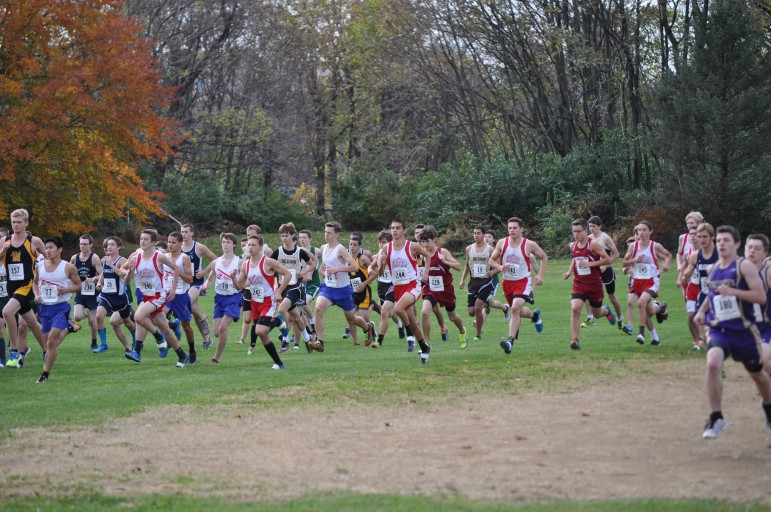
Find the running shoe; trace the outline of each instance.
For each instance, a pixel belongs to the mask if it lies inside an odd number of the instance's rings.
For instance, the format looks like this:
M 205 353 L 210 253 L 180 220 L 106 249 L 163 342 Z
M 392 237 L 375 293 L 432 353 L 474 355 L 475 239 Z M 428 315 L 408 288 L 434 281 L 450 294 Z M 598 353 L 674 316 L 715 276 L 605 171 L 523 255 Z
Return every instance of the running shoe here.
M 534 325 L 537 332 L 540 333 L 543 331 L 543 321 L 542 321 L 540 309 L 537 309 L 533 310 L 533 316 L 532 320 L 531 320 Z

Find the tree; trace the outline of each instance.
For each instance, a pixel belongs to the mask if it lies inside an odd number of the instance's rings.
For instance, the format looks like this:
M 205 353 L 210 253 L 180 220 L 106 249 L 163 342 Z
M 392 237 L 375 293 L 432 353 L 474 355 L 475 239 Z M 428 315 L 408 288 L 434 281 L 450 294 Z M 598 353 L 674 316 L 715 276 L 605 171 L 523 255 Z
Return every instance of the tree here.
M 24 207 L 31 212 L 31 228 L 49 233 L 80 232 L 100 221 L 115 220 L 127 214 L 140 220 L 150 213 L 159 213 L 156 197 L 146 191 L 136 171 L 142 163 L 165 159 L 176 139 L 171 123 L 159 113 L 167 109 L 172 90 L 161 85 L 147 44 L 139 36 L 139 29 L 118 11 L 118 0 L 95 0 L 89 1 L 6 0 L 0 11 L 0 209 Z

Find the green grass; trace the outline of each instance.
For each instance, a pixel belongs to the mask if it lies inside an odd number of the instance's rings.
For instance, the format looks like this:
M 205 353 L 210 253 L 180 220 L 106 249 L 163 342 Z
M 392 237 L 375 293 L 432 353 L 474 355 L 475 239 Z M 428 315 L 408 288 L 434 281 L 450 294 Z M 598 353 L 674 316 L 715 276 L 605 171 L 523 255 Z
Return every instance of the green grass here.
M 529 389 L 562 390 L 587 382 L 613 382 L 630 372 L 646 373 L 654 362 L 688 360 L 701 357 L 691 351 L 680 290 L 675 288 L 672 274 L 665 275 L 661 294 L 670 304 L 670 320 L 658 328 L 664 344 L 659 347 L 641 346 L 601 320 L 594 328 L 582 330 L 582 351 L 569 351 L 570 283 L 560 277 L 568 262 L 555 260 L 550 265 L 545 286 L 536 289 L 536 304 L 542 311 L 546 329 L 540 336 L 526 320 L 513 353 L 507 357 L 497 343 L 508 331 L 502 313 L 494 310 L 485 329 L 484 340 L 462 351 L 457 341 L 457 330 L 450 324 L 451 342 L 442 343 L 433 317 L 431 362 L 421 367 L 417 353 L 407 353 L 392 323 L 382 349 L 355 347 L 341 338 L 344 328 L 342 312 L 334 308 L 327 313 L 326 353 L 306 354 L 304 349 L 283 354 L 287 371 L 271 371 L 271 360 L 259 345 L 255 356 L 246 356 L 247 345 L 235 345 L 242 324 L 234 324 L 229 331 L 230 342 L 218 366 L 208 364 L 213 352 L 199 350 L 199 365 L 176 370 L 174 354 L 161 360 L 151 342 L 147 343 L 141 365 L 124 360 L 121 347 L 108 328 L 109 352 L 92 355 L 87 325 L 78 333 L 66 338 L 48 384 L 34 384 L 42 366 L 39 347 L 30 336 L 33 352 L 23 370 L 0 370 L 2 388 L 15 407 L 0 407 L 0 440 L 4 446 L 14 441 L 23 427 L 42 427 L 56 430 L 82 426 L 94 427 L 165 404 L 205 407 L 214 404 L 248 405 L 252 409 L 308 407 L 330 410 L 344 404 L 388 404 L 414 400 L 424 404 L 451 403 L 460 388 L 466 396 L 490 392 L 515 394 Z M 55 498 L 38 496 L 1 501 L 1 510 L 101 510 L 127 506 L 136 510 L 403 510 L 509 510 L 526 511 L 557 510 L 768 510 L 760 508 L 709 501 L 640 500 L 619 502 L 518 505 L 415 496 L 324 494 L 275 503 L 230 503 L 183 496 L 145 496 L 129 499 L 88 494 L 81 490 Z M 473 329 L 465 311 L 466 291 L 458 291 L 460 309 L 471 338 Z M 202 307 L 211 319 L 213 296 L 202 297 Z M 624 304 L 626 287 L 623 281 L 617 286 Z

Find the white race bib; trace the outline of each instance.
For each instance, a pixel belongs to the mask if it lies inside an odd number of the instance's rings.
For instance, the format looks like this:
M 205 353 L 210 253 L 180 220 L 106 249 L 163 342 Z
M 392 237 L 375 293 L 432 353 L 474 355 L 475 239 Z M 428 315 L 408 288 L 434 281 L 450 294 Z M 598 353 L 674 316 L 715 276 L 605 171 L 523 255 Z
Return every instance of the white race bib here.
M 487 265 L 478 263 L 472 265 L 471 273 L 472 277 L 477 278 L 482 278 L 486 276 L 487 270 Z
M 587 257 L 574 257 L 575 264 L 575 268 L 577 275 L 582 275 L 582 276 L 591 274 L 591 268 L 589 267 L 582 268 L 580 265 L 581 262 L 588 262 L 589 261 Z
M 81 295 L 84 296 L 94 296 L 95 294 L 95 283 L 88 283 L 84 281 L 81 285 Z
M 336 274 L 335 274 L 327 272 L 324 274 L 325 284 L 332 287 L 336 287 L 337 285 L 337 281 Z
M 116 280 L 111 278 L 103 279 L 102 289 L 102 293 L 107 294 L 113 294 L 117 293 L 117 289 Z
M 394 284 L 406 284 L 407 280 L 407 273 L 406 269 L 402 268 L 397 268 L 393 273 L 393 280 Z
M 8 264 L 8 279 L 11 281 L 20 281 L 24 280 L 24 269 L 22 263 L 17 263 L 13 264 Z
M 428 276 L 429 283 L 429 287 L 430 291 L 436 292 L 440 292 L 444 291 L 444 282 L 442 276 Z
M 378 281 L 380 282 L 389 283 L 392 281 L 391 275 L 389 269 L 386 267 L 384 270 L 383 275 L 378 277 Z
M 7 288 L 7 282 L 5 281 L 1 281 L 0 284 L 0 298 L 7 297 L 8 297 Z
M 58 287 L 54 285 L 41 285 L 39 289 L 40 291 L 41 300 L 42 304 L 51 305 L 56 303 L 58 299 Z
M 700 290 L 702 294 L 707 294 L 709 291 L 709 281 L 707 277 L 702 277 L 700 280 Z
M 350 284 L 355 292 L 362 283 L 362 281 L 360 277 L 351 278 Z
M 713 299 L 713 307 L 716 319 L 720 322 L 733 320 L 741 318 L 738 302 L 736 296 L 730 295 L 716 295 Z
M 516 265 L 508 265 L 504 267 L 504 277 L 510 278 L 514 280 L 516 280 L 520 277 L 518 273 L 520 268 Z
M 139 283 L 140 290 L 143 294 L 151 295 L 155 293 L 154 284 L 152 281 L 143 281 Z
M 225 280 L 221 280 L 217 279 L 216 282 L 215 289 L 216 293 L 223 295 L 232 295 L 234 290 L 234 286 L 232 281 Z
M 635 263 L 633 269 L 633 273 L 635 278 L 642 279 L 649 279 L 653 277 L 649 270 L 651 265 L 644 263 Z
M 264 302 L 264 292 L 262 287 L 258 286 L 254 286 L 249 288 L 251 295 L 253 301 L 259 303 Z
M 297 273 L 296 269 L 288 269 L 291 275 L 291 277 L 288 284 L 290 286 L 295 285 L 297 282 Z

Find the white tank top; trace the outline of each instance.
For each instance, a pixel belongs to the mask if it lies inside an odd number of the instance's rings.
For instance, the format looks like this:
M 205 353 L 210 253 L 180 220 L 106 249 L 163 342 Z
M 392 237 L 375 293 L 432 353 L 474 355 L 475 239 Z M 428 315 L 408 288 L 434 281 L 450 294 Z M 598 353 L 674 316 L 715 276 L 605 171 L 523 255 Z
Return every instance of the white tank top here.
M 391 272 L 393 285 L 405 285 L 418 279 L 417 262 L 413 257 L 410 250 L 412 241 L 407 240 L 403 248 L 397 251 L 393 246 L 393 242 L 389 242 L 387 247 L 388 261 L 388 266 Z
M 519 247 L 514 247 L 509 244 L 510 239 L 508 236 L 505 240 L 501 257 L 501 263 L 504 269 L 503 274 L 503 279 L 509 281 L 518 281 L 524 279 L 529 279 L 531 276 L 531 271 L 530 258 L 525 254 L 527 239 L 523 238 Z
M 180 277 L 183 270 L 183 259 L 185 255 L 185 252 L 180 252 L 180 254 L 174 262 L 177 266 L 179 270 L 180 276 L 177 281 L 177 286 L 175 290 L 175 294 L 184 294 L 189 290 L 191 285 L 187 283 Z M 166 265 L 163 265 L 164 279 L 164 287 L 167 291 L 170 290 L 173 282 L 173 277 L 174 273 L 172 269 Z
M 658 277 L 658 262 L 655 253 L 655 241 L 650 241 L 648 247 L 642 248 L 639 241 L 635 241 L 632 258 L 637 258 L 638 254 L 642 255 L 642 262 L 635 262 L 632 267 L 634 279 L 654 279 Z
M 323 263 L 328 267 L 338 268 L 348 266 L 347 262 L 341 259 L 339 254 L 343 246 L 339 244 L 335 249 L 329 250 L 329 248 L 325 246 L 322 252 Z M 335 274 L 325 273 L 324 278 L 324 284 L 329 287 L 334 288 L 342 288 L 350 285 L 350 277 L 348 273 L 342 271 Z
M 52 305 L 67 302 L 73 293 L 69 292 L 63 294 L 59 294 L 59 288 L 72 287 L 72 281 L 66 276 L 65 267 L 67 262 L 62 260 L 56 268 L 50 272 L 46 270 L 44 261 L 38 265 L 38 285 L 42 304 L 47 305 Z
M 7 284 L 7 276 L 5 268 L 5 265 L 0 264 L 0 298 L 8 297 Z
M 278 262 L 291 273 L 291 278 L 287 286 L 293 286 L 297 284 L 297 276 L 301 271 L 303 267 L 303 261 L 300 256 L 301 247 L 297 246 L 292 254 L 288 254 L 284 251 L 283 246 L 279 246 L 278 251 Z M 283 277 L 279 275 L 279 283 L 282 283 Z
M 491 253 L 491 249 L 489 245 L 486 244 L 481 252 L 476 252 L 476 244 L 471 244 L 469 252 L 469 263 L 470 273 L 472 278 L 485 278 L 487 273 L 489 270 L 489 261 Z
M 234 256 L 228 265 L 225 265 L 222 257 L 217 258 L 214 263 L 215 279 L 215 293 L 219 295 L 230 296 L 238 293 L 234 285 L 232 275 L 235 270 L 236 278 L 238 274 L 239 265 L 241 262 L 240 258 Z
M 257 266 L 251 266 L 251 260 L 247 261 L 246 276 L 246 286 L 251 294 L 251 300 L 258 303 L 263 303 L 268 298 L 272 299 L 274 292 L 273 285 L 275 281 L 275 273 L 267 274 L 264 268 L 264 264 L 266 257 L 262 256 Z
M 143 258 L 141 249 L 137 254 L 137 260 L 135 272 L 135 279 L 137 287 L 144 296 L 152 296 L 165 291 L 162 280 L 163 273 L 158 263 L 159 252 L 155 251 L 150 259 Z

